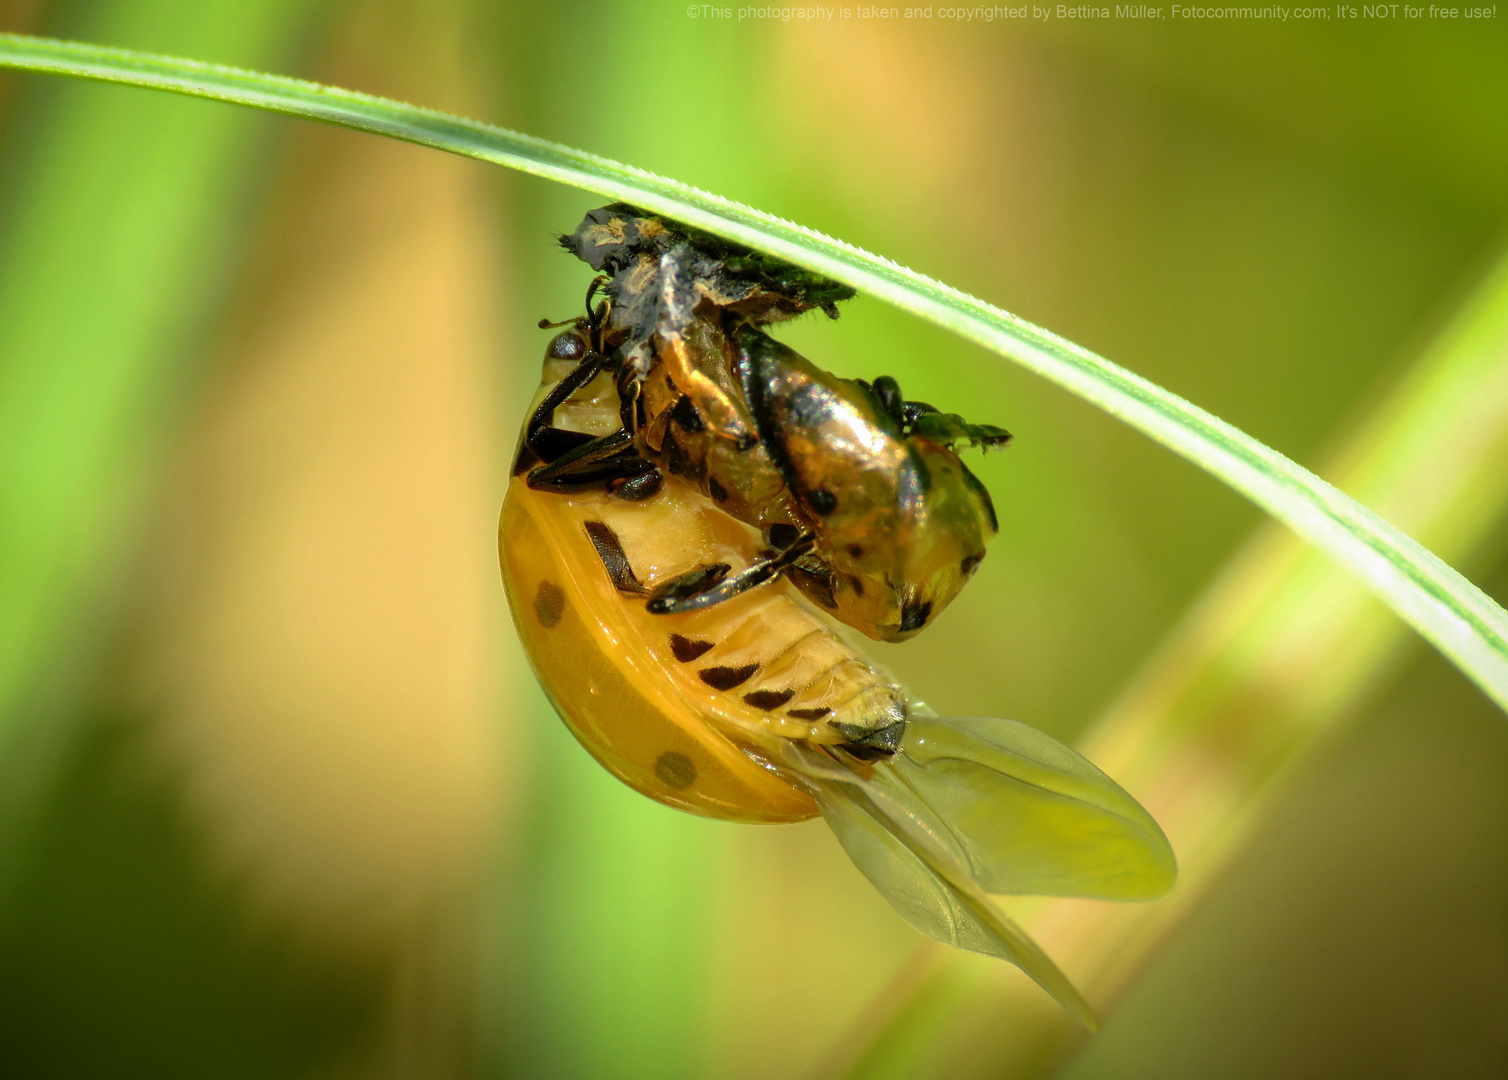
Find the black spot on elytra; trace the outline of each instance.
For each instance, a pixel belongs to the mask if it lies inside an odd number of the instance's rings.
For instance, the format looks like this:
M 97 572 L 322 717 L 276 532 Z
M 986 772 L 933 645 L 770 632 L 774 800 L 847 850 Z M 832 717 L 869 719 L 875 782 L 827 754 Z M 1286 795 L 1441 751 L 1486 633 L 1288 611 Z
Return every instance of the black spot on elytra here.
M 787 715 L 804 720 L 818 720 L 828 715 L 833 711 L 829 708 L 821 707 L 809 708 L 788 710 Z
M 725 502 L 729 494 L 725 487 L 713 476 L 708 482 L 708 487 L 709 493 L 714 500 L 719 503 Z
M 832 513 L 837 507 L 838 501 L 835 495 L 826 489 L 819 488 L 810 492 L 807 496 L 806 501 L 813 511 L 821 516 L 826 516 Z
M 753 663 L 738 668 L 723 666 L 708 668 L 698 672 L 699 678 L 708 685 L 720 691 L 728 691 L 747 681 L 757 671 L 759 664 Z
M 534 600 L 534 609 L 539 622 L 547 629 L 552 628 L 559 623 L 566 606 L 566 598 L 563 589 L 549 581 L 541 581 Z
M 782 690 L 759 690 L 743 695 L 743 701 L 750 706 L 765 711 L 770 711 L 783 705 L 793 697 L 795 692 L 792 688 Z
M 849 582 L 856 595 L 861 596 L 865 595 L 865 589 L 863 581 L 861 577 L 854 575 L 849 575 Z
M 788 523 L 777 523 L 770 526 L 768 532 L 768 540 L 771 546 L 777 550 L 784 551 L 797 542 L 801 535 L 800 530 Z
M 965 576 L 971 575 L 984 558 L 984 553 L 981 552 L 964 557 L 960 563 L 960 572 Z
M 850 556 L 857 559 L 862 557 L 864 553 L 864 548 L 859 544 L 848 544 L 847 551 Z
M 689 396 L 681 395 L 672 411 L 672 419 L 684 430 L 690 433 L 701 433 L 705 428 L 704 422 Z
M 903 604 L 899 630 L 904 633 L 920 629 L 925 625 L 932 611 L 932 601 L 924 601 L 918 604 L 908 601 Z
M 667 469 L 674 475 L 685 476 L 692 475 L 696 467 L 690 458 L 684 451 L 672 433 L 667 431 L 662 442 L 661 454 Z
M 695 765 L 687 755 L 668 750 L 657 758 L 654 771 L 657 777 L 668 786 L 676 790 L 684 790 L 696 781 L 697 773 Z
M 715 647 L 713 642 L 689 639 L 679 634 L 671 634 L 670 641 L 673 654 L 680 663 L 690 663 Z

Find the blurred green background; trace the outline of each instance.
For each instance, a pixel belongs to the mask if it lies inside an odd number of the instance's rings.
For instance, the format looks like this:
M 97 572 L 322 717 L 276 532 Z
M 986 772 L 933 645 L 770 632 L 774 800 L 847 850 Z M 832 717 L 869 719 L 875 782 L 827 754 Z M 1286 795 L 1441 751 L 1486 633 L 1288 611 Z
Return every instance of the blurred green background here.
M 621 788 L 573 743 L 537 691 L 509 626 L 496 566 L 495 523 L 510 451 L 546 338 L 533 323 L 574 315 L 588 273 L 551 242 L 600 199 L 408 145 L 141 91 L 3 75 L 0 98 L 0 1075 L 22 1077 L 840 1077 L 915 993 L 934 1033 L 874 1075 L 1014 1076 L 989 993 L 925 996 L 932 955 L 850 866 L 821 824 L 747 828 L 680 816 Z M 1152 378 L 1320 471 L 1366 423 L 1503 253 L 1508 195 L 1508 28 L 1503 21 L 981 22 L 692 18 L 681 3 L 330 0 L 0 0 L 0 27 L 149 49 L 305 76 L 465 113 L 663 172 L 861 244 L 1006 307 Z M 1411 642 L 1377 652 L 1258 809 L 1242 847 L 1078 1055 L 1033 1067 L 1087 1077 L 1499 1076 L 1508 1064 L 1508 728 L 1501 713 L 1433 653 Z M 1090 407 L 940 332 L 861 297 L 835 322 L 803 320 L 785 338 L 841 375 L 895 374 L 908 394 L 1012 429 L 1017 443 L 980 463 L 1004 526 L 973 586 L 925 636 L 878 657 L 941 713 L 1010 715 L 1071 741 L 1108 713 L 1261 523 L 1256 511 L 1210 478 Z M 1491 515 L 1446 555 L 1501 601 L 1508 596 L 1503 527 Z M 1508 491 L 1504 443 L 1486 439 L 1473 465 Z

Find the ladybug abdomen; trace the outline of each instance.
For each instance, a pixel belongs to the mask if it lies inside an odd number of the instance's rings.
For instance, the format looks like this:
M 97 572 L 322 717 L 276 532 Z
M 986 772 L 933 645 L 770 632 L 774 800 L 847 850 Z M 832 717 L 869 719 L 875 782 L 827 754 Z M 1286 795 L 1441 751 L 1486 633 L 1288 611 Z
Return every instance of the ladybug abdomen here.
M 504 577 L 516 625 L 537 675 L 568 727 L 605 767 L 637 790 L 669 805 L 710 816 L 748 821 L 796 821 L 816 815 L 811 799 L 767 767 L 781 738 L 828 744 L 861 742 L 880 731 L 897 741 L 907 714 L 902 696 L 801 604 L 790 584 L 777 581 L 699 612 L 652 616 L 643 598 L 656 584 L 698 566 L 724 561 L 738 569 L 758 555 L 758 534 L 711 505 L 691 485 L 668 476 L 663 491 L 646 502 L 625 502 L 600 491 L 567 495 L 530 490 L 521 477 L 513 479 L 504 506 L 499 538 Z

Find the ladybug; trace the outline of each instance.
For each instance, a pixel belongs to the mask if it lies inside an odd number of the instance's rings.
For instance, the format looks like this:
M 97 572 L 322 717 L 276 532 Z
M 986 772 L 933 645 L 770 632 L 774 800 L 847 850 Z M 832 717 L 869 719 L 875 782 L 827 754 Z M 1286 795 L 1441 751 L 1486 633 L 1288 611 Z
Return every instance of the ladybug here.
M 1174 856 L 1156 823 L 1132 798 L 1077 753 L 1022 723 L 932 717 L 836 634 L 781 570 L 796 563 L 792 545 L 772 550 L 768 533 L 730 514 L 687 477 L 644 468 L 632 441 L 619 438 L 624 410 L 621 374 L 592 359 L 601 317 L 555 335 L 546 352 L 542 382 L 520 442 L 498 529 L 502 573 L 511 613 L 532 667 L 558 713 L 581 744 L 614 775 L 650 798 L 693 813 L 739 822 L 790 823 L 822 815 L 859 869 L 913 926 L 938 940 L 1014 962 L 1083 1022 L 1094 1024 L 1089 1007 L 1052 960 L 989 900 L 991 894 L 1035 894 L 1145 900 L 1166 890 L 1175 876 Z M 535 484 L 542 448 L 584 463 L 559 485 Z M 682 603 L 753 578 L 761 587 L 727 588 L 715 603 Z

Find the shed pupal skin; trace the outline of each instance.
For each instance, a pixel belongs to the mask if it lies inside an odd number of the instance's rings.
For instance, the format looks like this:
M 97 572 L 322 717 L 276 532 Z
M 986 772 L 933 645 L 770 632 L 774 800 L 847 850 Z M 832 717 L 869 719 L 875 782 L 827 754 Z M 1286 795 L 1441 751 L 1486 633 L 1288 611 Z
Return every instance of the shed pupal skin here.
M 705 609 L 671 615 L 649 614 L 644 599 L 655 587 L 699 566 L 725 564 L 739 570 L 764 552 L 759 531 L 720 510 L 686 480 L 670 475 L 653 498 L 629 502 L 603 490 L 562 493 L 528 488 L 528 453 L 521 453 L 505 499 L 499 535 L 504 581 L 513 615 L 535 672 L 568 727 L 599 762 L 635 789 L 670 806 L 723 819 L 773 822 L 803 820 L 817 814 L 812 797 L 777 774 L 783 740 L 883 756 L 899 745 L 908 713 L 903 694 L 831 631 L 786 580 L 775 581 Z M 613 429 L 620 415 L 613 379 L 604 372 L 555 411 L 554 426 L 597 435 Z M 575 366 L 551 347 L 536 404 Z

